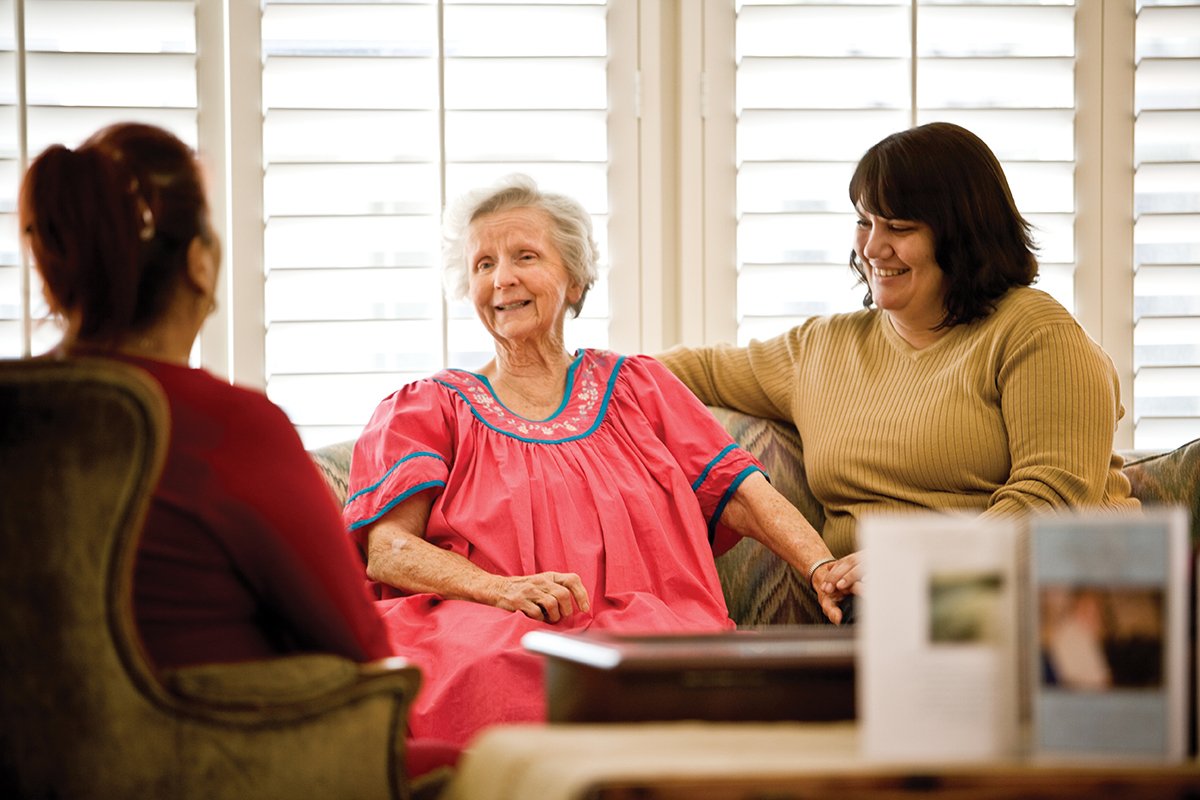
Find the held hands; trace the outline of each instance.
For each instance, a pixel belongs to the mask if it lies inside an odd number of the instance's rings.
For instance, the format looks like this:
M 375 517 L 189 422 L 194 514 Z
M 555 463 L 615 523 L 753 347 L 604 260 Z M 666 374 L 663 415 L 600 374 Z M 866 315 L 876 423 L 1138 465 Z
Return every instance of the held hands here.
M 574 613 L 576 607 L 582 612 L 587 612 L 590 608 L 588 596 L 579 576 L 573 573 L 544 572 L 528 576 L 496 577 L 497 584 L 495 598 L 491 604 L 506 611 L 518 611 L 535 620 L 554 623 Z
M 843 615 L 841 603 L 848 595 L 858 594 L 863 572 L 859 551 L 847 555 L 841 559 L 818 566 L 812 576 L 812 586 L 816 593 L 821 606 L 827 617 L 836 624 L 841 624 Z

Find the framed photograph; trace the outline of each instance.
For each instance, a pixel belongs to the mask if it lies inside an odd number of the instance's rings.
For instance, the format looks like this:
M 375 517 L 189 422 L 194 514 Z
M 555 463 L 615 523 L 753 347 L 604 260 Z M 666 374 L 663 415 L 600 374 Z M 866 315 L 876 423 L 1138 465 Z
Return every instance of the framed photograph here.
M 1186 754 L 1188 713 L 1187 644 L 1188 518 L 1184 509 L 1147 509 L 1134 514 L 1064 514 L 1034 518 L 1030 532 L 1029 626 L 1036 638 L 1028 649 L 1033 699 L 1032 753 L 1036 756 L 1121 758 L 1182 761 Z

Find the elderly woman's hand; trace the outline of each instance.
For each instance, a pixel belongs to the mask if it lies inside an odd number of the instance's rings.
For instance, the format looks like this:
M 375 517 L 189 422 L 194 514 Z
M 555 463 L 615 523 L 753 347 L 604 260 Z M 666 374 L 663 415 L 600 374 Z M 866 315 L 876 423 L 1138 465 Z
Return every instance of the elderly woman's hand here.
M 550 623 L 554 623 L 574 613 L 576 606 L 582 613 L 591 609 L 587 593 L 579 576 L 573 573 L 544 572 L 533 575 L 509 577 L 496 576 L 496 596 L 492 604 L 499 608 L 510 611 L 518 611 L 533 619 Z
M 532 619 L 554 623 L 574 613 L 576 607 L 584 613 L 591 609 L 588 594 L 579 576 L 573 573 L 545 572 L 527 576 L 500 576 L 487 572 L 460 555 L 427 542 L 423 537 L 432 503 L 432 494 L 421 491 L 394 508 L 371 528 L 368 535 L 367 577 L 412 592 L 429 592 L 439 594 L 448 599 L 461 599 L 492 605 L 504 610 L 523 613 Z

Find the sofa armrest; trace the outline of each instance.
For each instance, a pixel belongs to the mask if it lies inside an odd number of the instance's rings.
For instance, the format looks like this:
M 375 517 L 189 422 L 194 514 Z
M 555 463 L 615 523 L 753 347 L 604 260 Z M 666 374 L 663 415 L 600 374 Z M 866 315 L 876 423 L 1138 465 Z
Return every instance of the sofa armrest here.
M 1181 505 L 1188 509 L 1191 515 L 1191 544 L 1194 551 L 1200 543 L 1200 439 L 1196 439 L 1168 452 L 1131 457 L 1121 470 L 1130 482 L 1133 496 L 1137 497 L 1145 506 L 1166 505 Z

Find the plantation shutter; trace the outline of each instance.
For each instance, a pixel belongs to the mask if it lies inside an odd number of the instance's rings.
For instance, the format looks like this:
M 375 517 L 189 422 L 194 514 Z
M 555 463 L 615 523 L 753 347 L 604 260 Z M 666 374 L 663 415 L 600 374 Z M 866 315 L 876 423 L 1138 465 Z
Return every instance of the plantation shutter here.
M 864 291 L 847 265 L 852 247 L 854 213 L 846 190 L 856 162 L 868 147 L 892 132 L 938 120 L 961 124 L 985 140 L 1003 163 L 1020 211 L 1036 226 L 1042 266 L 1039 286 L 1073 309 L 1074 119 L 1074 6 L 1069 3 L 1026 5 L 998 3 L 861 3 L 836 1 L 810 4 L 740 3 L 736 22 L 738 210 L 738 343 L 779 334 L 810 316 L 860 309 Z
M 602 1 L 547 4 L 491 2 L 268 3 L 263 16 L 263 51 L 266 373 L 267 394 L 287 411 L 309 447 L 356 436 L 379 400 L 402 385 L 446 366 L 478 369 L 494 356 L 493 343 L 466 304 L 443 304 L 440 281 L 440 211 L 445 200 L 516 170 L 531 174 L 543 188 L 575 195 L 592 212 L 604 256 L 608 207 L 607 50 L 606 5 Z M 603 279 L 590 294 L 581 320 L 568 321 L 567 345 L 606 346 L 608 326 L 607 280 Z
M 1168 449 L 1200 436 L 1200 4 L 1145 1 L 1139 3 L 1136 27 L 1135 227 L 1134 231 L 1135 275 L 1135 447 L 1142 449 Z
M 22 269 L 16 217 L 17 194 L 21 167 L 21 112 L 17 78 L 23 65 L 27 152 L 30 160 L 52 143 L 75 147 L 98 128 L 114 122 L 131 120 L 161 125 L 195 148 L 197 141 L 196 41 L 194 3 L 188 0 L 25 0 L 23 9 L 25 61 L 20 65 L 13 0 L 0 1 L 0 358 L 43 353 L 60 340 L 59 328 L 47 321 L 47 311 L 34 271 Z

